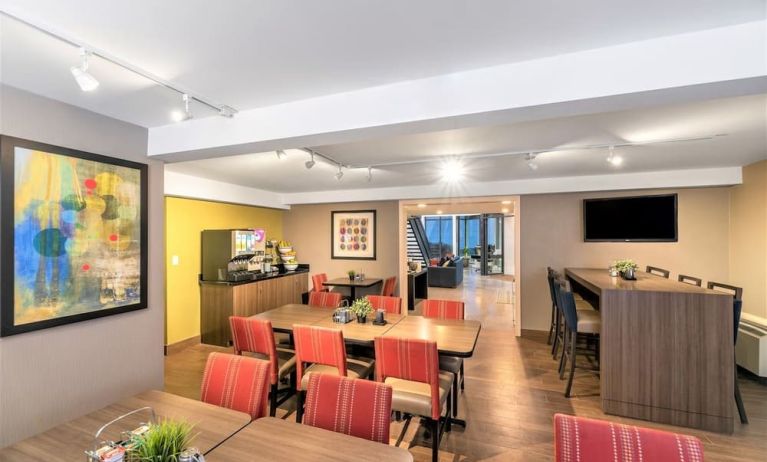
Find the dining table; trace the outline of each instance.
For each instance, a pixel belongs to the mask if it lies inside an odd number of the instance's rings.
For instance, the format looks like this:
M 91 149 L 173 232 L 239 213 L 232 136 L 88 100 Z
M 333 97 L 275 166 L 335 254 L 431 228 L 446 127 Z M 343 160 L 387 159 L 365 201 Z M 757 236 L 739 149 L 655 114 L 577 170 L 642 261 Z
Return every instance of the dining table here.
M 384 279 L 378 278 L 352 279 L 348 278 L 337 278 L 323 282 L 323 286 L 328 287 L 346 287 L 350 289 L 350 296 L 352 300 L 356 300 L 356 288 L 368 288 L 382 283 Z
M 267 417 L 256 420 L 220 445 L 205 456 L 206 462 L 253 461 L 279 461 L 308 462 L 312 461 L 357 462 L 389 461 L 394 462 L 412 462 L 414 457 L 406 449 L 348 435 L 272 417 Z
M 95 440 L 94 436 L 101 427 L 116 418 L 145 407 L 152 408 L 158 420 L 169 419 L 184 421 L 194 425 L 193 432 L 197 435 L 192 443 L 204 454 L 248 425 L 252 419 L 248 414 L 209 404 L 156 390 L 150 390 L 121 400 L 95 411 L 61 424 L 0 450 L 0 461 L 5 462 L 55 461 L 80 462 L 86 459 L 85 451 L 94 449 Z M 103 439 L 119 441 L 121 431 L 132 430 L 149 421 L 151 414 L 147 412 L 139 412 L 117 422 L 102 434 Z

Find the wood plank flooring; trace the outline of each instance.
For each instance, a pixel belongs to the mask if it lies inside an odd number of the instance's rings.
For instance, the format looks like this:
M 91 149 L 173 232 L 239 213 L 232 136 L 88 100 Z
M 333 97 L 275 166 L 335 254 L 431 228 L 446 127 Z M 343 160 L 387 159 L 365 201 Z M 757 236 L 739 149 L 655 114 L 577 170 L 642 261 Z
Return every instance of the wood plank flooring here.
M 553 459 L 553 438 L 552 415 L 557 412 L 604 419 L 691 434 L 701 439 L 704 445 L 706 461 L 767 461 L 767 387 L 742 376 L 739 381 L 750 421 L 750 425 L 735 424 L 735 431 L 731 436 L 608 416 L 602 414 L 599 397 L 599 380 L 593 373 L 577 370 L 573 388 L 576 397 L 569 399 L 563 397 L 565 382 L 558 379 L 556 363 L 551 358 L 545 332 L 525 331 L 520 339 L 513 335 L 512 305 L 499 303 L 498 290 L 510 290 L 511 280 L 507 277 L 481 277 L 469 271 L 462 286 L 456 289 L 429 288 L 430 298 L 461 299 L 466 301 L 466 318 L 482 321 L 483 326 L 474 357 L 466 361 L 466 391 L 459 399 L 460 416 L 469 422 L 465 430 L 457 426 L 442 440 L 440 461 L 544 461 Z M 166 357 L 165 380 L 166 391 L 192 398 L 198 398 L 202 372 L 207 355 L 213 351 L 228 351 L 222 348 L 198 345 Z M 401 446 L 408 446 L 416 461 L 429 461 L 431 456 L 429 441 L 415 419 Z M 283 416 L 292 411 L 293 400 L 289 400 L 277 416 Z M 393 441 L 399 433 L 403 424 L 394 422 L 391 431 Z

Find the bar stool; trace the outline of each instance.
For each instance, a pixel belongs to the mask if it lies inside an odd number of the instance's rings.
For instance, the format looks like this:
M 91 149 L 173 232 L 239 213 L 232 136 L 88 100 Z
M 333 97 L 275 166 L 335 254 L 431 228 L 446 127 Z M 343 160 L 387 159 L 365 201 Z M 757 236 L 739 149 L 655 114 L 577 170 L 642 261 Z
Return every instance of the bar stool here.
M 556 296 L 555 290 L 555 286 L 559 284 L 564 284 L 570 291 L 570 283 L 560 274 L 552 269 L 551 278 L 549 283 L 553 301 L 553 305 L 555 309 L 555 315 L 554 338 L 552 346 L 552 357 L 556 360 L 558 355 L 559 345 L 562 344 L 565 348 L 564 339 L 565 329 L 562 311 Z M 577 296 L 574 292 L 573 296 L 577 311 L 595 311 L 594 307 L 588 302 Z
M 734 345 L 737 345 L 737 340 L 742 309 L 742 299 L 743 289 L 739 287 L 717 282 L 709 281 L 706 288 L 733 295 L 733 313 Z M 740 419 L 742 424 L 748 424 L 748 419 L 742 399 L 737 378 L 737 363 L 735 360 L 734 365 L 735 372 L 734 391 L 735 399 L 739 414 Z
M 451 430 L 451 401 L 449 397 L 455 377 L 452 373 L 440 371 L 438 352 L 436 342 L 417 339 L 410 339 L 391 337 L 376 337 L 374 341 L 376 360 L 376 380 L 390 385 L 393 389 L 392 400 L 392 410 L 408 414 L 408 419 L 396 443 L 398 446 L 409 425 L 411 414 L 425 418 L 432 434 L 432 461 L 437 462 L 442 433 Z M 444 410 L 445 416 L 441 417 Z
M 336 308 L 340 305 L 342 298 L 341 293 L 337 292 L 317 292 L 313 291 L 309 293 L 308 305 L 316 307 Z
M 342 330 L 319 327 L 300 325 L 293 325 L 293 331 L 296 355 L 296 382 L 297 402 L 296 421 L 300 423 L 303 416 L 304 395 L 309 381 L 307 376 L 311 373 L 323 373 L 355 378 L 372 378 L 375 361 L 366 361 L 356 358 L 347 358 Z
M 276 347 L 273 329 L 270 321 L 253 318 L 231 316 L 229 318 L 233 341 L 234 353 L 241 356 L 243 352 L 254 353 L 260 359 L 264 359 L 270 362 L 270 381 L 271 389 L 269 394 L 270 404 L 270 416 L 275 417 L 277 408 L 294 394 L 296 363 L 295 352 L 290 349 Z M 279 390 L 279 382 L 286 377 L 290 377 L 292 386 Z M 278 400 L 278 394 L 283 394 L 282 399 Z
M 678 281 L 684 283 L 692 285 L 699 287 L 702 287 L 702 279 L 687 275 L 679 274 L 678 277 Z
M 670 278 L 670 272 L 671 271 L 660 268 L 648 265 L 646 268 L 647 273 L 662 277 L 668 279 Z
M 564 378 L 564 371 L 567 365 L 568 357 L 570 360 L 570 370 L 567 384 L 565 392 L 565 397 L 569 398 L 576 366 L 577 354 L 577 339 L 579 334 L 584 334 L 594 336 L 598 336 L 601 329 L 601 318 L 599 312 L 586 310 L 582 311 L 576 310 L 575 300 L 572 293 L 566 285 L 556 283 L 555 288 L 556 295 L 563 314 L 565 328 L 565 332 L 563 344 L 563 353 L 560 360 L 560 379 Z M 599 354 L 599 340 L 597 339 L 595 356 L 598 358 Z

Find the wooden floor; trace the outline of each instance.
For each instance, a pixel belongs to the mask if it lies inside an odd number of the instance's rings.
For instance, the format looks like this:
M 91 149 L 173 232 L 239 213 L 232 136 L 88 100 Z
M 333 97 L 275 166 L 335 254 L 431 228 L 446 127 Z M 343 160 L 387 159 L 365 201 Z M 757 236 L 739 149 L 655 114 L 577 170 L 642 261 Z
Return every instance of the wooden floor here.
M 521 338 L 514 337 L 512 326 L 512 305 L 497 304 L 499 290 L 509 290 L 512 283 L 509 277 L 480 277 L 470 272 L 459 289 L 430 289 L 430 298 L 461 299 L 466 302 L 466 318 L 482 321 L 483 326 L 474 357 L 466 361 L 466 391 L 460 398 L 460 416 L 468 421 L 467 430 L 454 426 L 441 445 L 440 461 L 544 461 L 553 459 L 552 415 L 557 412 L 606 419 L 692 434 L 704 441 L 706 461 L 767 461 L 767 387 L 743 377 L 739 381 L 751 424 L 747 425 L 736 423 L 734 435 L 723 435 L 606 416 L 600 409 L 598 378 L 591 373 L 578 371 L 574 384 L 575 398 L 567 399 L 563 397 L 564 383 L 558 379 L 556 363 L 551 358 L 545 332 L 524 331 Z M 165 379 L 166 391 L 198 399 L 202 371 L 206 357 L 212 351 L 227 351 L 221 348 L 198 345 L 166 357 Z M 410 449 L 416 461 L 430 461 L 429 442 L 419 425 L 412 425 L 401 446 L 413 445 Z M 402 423 L 393 423 L 391 433 L 394 440 L 402 428 Z M 291 399 L 278 414 L 283 416 L 292 411 Z

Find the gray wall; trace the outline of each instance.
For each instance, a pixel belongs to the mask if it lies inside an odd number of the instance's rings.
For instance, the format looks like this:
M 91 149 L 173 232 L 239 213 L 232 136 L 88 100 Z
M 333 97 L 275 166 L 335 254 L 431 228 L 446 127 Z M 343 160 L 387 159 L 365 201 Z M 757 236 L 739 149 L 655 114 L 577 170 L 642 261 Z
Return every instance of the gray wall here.
M 9 87 L 0 87 L 0 130 L 3 134 L 149 164 L 149 240 L 148 309 L 13 336 L 0 339 L 0 447 L 34 434 L 125 397 L 147 389 L 163 389 L 164 302 L 164 227 L 163 164 L 146 159 L 147 133 L 146 129 Z

